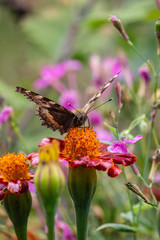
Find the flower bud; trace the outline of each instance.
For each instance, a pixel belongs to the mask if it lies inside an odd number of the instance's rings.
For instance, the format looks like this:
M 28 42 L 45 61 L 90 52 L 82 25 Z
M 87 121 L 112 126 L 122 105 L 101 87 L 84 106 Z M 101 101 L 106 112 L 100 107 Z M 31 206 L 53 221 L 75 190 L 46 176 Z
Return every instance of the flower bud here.
M 151 79 L 149 69 L 150 68 L 146 65 L 144 65 L 140 67 L 138 71 L 139 75 L 142 79 L 144 79 L 146 85 L 148 85 Z
M 148 203 L 149 201 L 146 196 L 145 196 L 137 185 L 133 183 L 129 182 L 126 184 L 125 184 L 128 189 L 136 194 L 141 197 L 144 201 Z
M 88 219 L 88 214 L 91 202 L 92 199 L 96 189 L 96 185 L 97 181 L 96 170 L 93 168 L 89 168 L 91 169 L 81 166 L 78 167 L 74 169 L 70 168 L 69 167 L 68 182 L 68 186 L 69 192 L 74 203 L 76 213 L 77 233 L 78 240 L 85 240 L 86 238 L 87 223 Z
M 3 203 L 9 217 L 13 224 L 18 240 L 23 240 L 27 239 L 27 222 L 29 214 L 31 209 L 32 201 L 30 191 L 29 193 L 29 190 L 23 193 L 19 194 L 15 194 L 10 192 L 6 194 L 5 195 Z
M 121 98 L 121 84 L 118 82 L 116 82 L 115 87 L 117 98 L 117 104 L 119 109 L 121 109 L 123 104 L 122 105 Z
M 111 21 L 115 28 L 119 31 L 123 38 L 127 41 L 129 41 L 129 37 L 128 37 L 127 33 L 126 33 L 121 21 L 119 19 L 118 20 L 116 16 L 113 15 L 107 20 Z
M 53 141 L 52 143 L 44 146 L 40 148 L 39 154 L 40 162 L 37 168 L 34 179 L 38 197 L 42 206 L 44 210 L 46 219 L 46 223 L 48 227 L 48 239 L 54 239 L 54 223 L 57 206 L 58 200 L 61 192 L 64 185 L 64 176 L 62 171 L 58 163 L 59 151 L 58 145 L 56 141 Z
M 155 33 L 157 40 L 157 54 L 159 57 L 160 53 L 160 19 L 159 17 L 155 24 Z

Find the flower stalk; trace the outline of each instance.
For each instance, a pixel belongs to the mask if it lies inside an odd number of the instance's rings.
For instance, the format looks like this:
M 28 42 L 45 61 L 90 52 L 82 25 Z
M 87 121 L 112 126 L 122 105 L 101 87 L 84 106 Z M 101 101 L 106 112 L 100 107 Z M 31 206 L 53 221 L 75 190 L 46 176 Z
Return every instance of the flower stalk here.
M 85 167 L 81 166 L 80 165 L 77 169 L 69 168 L 68 182 L 68 186 L 69 192 L 74 203 L 76 215 L 77 235 L 77 239 L 80 240 L 85 240 L 86 238 L 87 227 L 89 208 L 90 210 L 90 205 L 96 189 L 97 178 L 96 174 L 96 170 L 93 168 L 89 169 Z

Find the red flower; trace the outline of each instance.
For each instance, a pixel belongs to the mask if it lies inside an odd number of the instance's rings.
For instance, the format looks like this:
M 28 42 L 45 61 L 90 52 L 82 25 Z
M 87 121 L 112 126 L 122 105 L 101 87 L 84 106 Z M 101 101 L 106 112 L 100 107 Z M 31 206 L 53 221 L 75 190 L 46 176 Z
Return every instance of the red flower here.
M 108 170 L 108 177 L 114 177 L 118 176 L 121 172 L 121 168 L 116 164 L 121 164 L 126 167 L 134 163 L 137 159 L 135 155 L 131 153 L 119 153 L 107 151 L 108 145 L 102 143 L 97 139 L 96 132 L 94 132 L 92 128 L 86 127 L 84 128 L 71 128 L 66 136 L 64 141 L 56 139 L 60 144 L 60 160 L 65 160 L 69 163 L 69 167 L 73 168 L 77 168 L 79 166 L 83 166 L 89 168 L 93 168 L 104 171 Z M 39 146 L 45 145 L 52 142 L 53 138 L 43 138 L 40 143 Z M 38 156 L 35 152 L 27 156 L 31 161 L 36 159 L 38 162 Z

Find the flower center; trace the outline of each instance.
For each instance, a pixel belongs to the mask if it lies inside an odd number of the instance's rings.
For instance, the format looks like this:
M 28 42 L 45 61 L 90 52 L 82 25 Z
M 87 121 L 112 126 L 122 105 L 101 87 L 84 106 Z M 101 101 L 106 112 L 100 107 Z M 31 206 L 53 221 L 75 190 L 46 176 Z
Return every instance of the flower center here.
M 84 128 L 71 128 L 68 133 L 65 137 L 64 143 L 65 145 L 63 150 L 62 153 L 63 156 L 72 160 L 75 159 L 79 159 L 84 156 L 88 156 L 90 158 L 96 158 L 100 156 L 101 155 L 100 150 L 100 148 L 101 144 L 97 138 L 96 132 L 94 132 L 92 128 L 86 127 Z
M 27 163 L 27 158 L 24 157 L 24 154 L 17 154 L 17 155 L 13 153 L 8 153 L 7 155 L 3 155 L 1 159 L 0 157 L 0 173 L 2 176 L 4 181 L 7 182 L 11 181 L 11 180 L 15 181 L 19 179 L 29 179 L 30 177 L 28 172 L 29 166 Z

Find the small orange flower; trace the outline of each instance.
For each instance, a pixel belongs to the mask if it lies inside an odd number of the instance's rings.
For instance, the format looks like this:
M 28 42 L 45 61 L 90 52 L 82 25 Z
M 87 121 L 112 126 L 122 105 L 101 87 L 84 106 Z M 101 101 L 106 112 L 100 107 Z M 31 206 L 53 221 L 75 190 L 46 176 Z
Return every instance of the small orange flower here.
M 100 151 L 100 148 L 101 144 L 97 138 L 96 132 L 93 131 L 92 128 L 86 127 L 84 128 L 72 128 L 65 137 L 65 141 L 64 139 L 65 144 L 62 153 L 63 156 L 71 161 L 75 159 L 79 159 L 82 157 L 87 156 L 90 158 L 97 158 L 103 155 L 102 154 Z
M 23 152 L 22 154 L 20 154 L 8 153 L 7 155 L 3 155 L 0 159 L 0 198 L 1 200 L 4 196 L 5 195 L 3 194 L 8 192 L 4 190 L 7 189 L 11 192 L 17 194 L 22 192 L 28 189 L 28 185 L 27 181 L 31 181 L 32 177 L 29 173 L 28 171 L 30 167 L 28 163 L 27 162 L 28 158 L 24 156 Z

